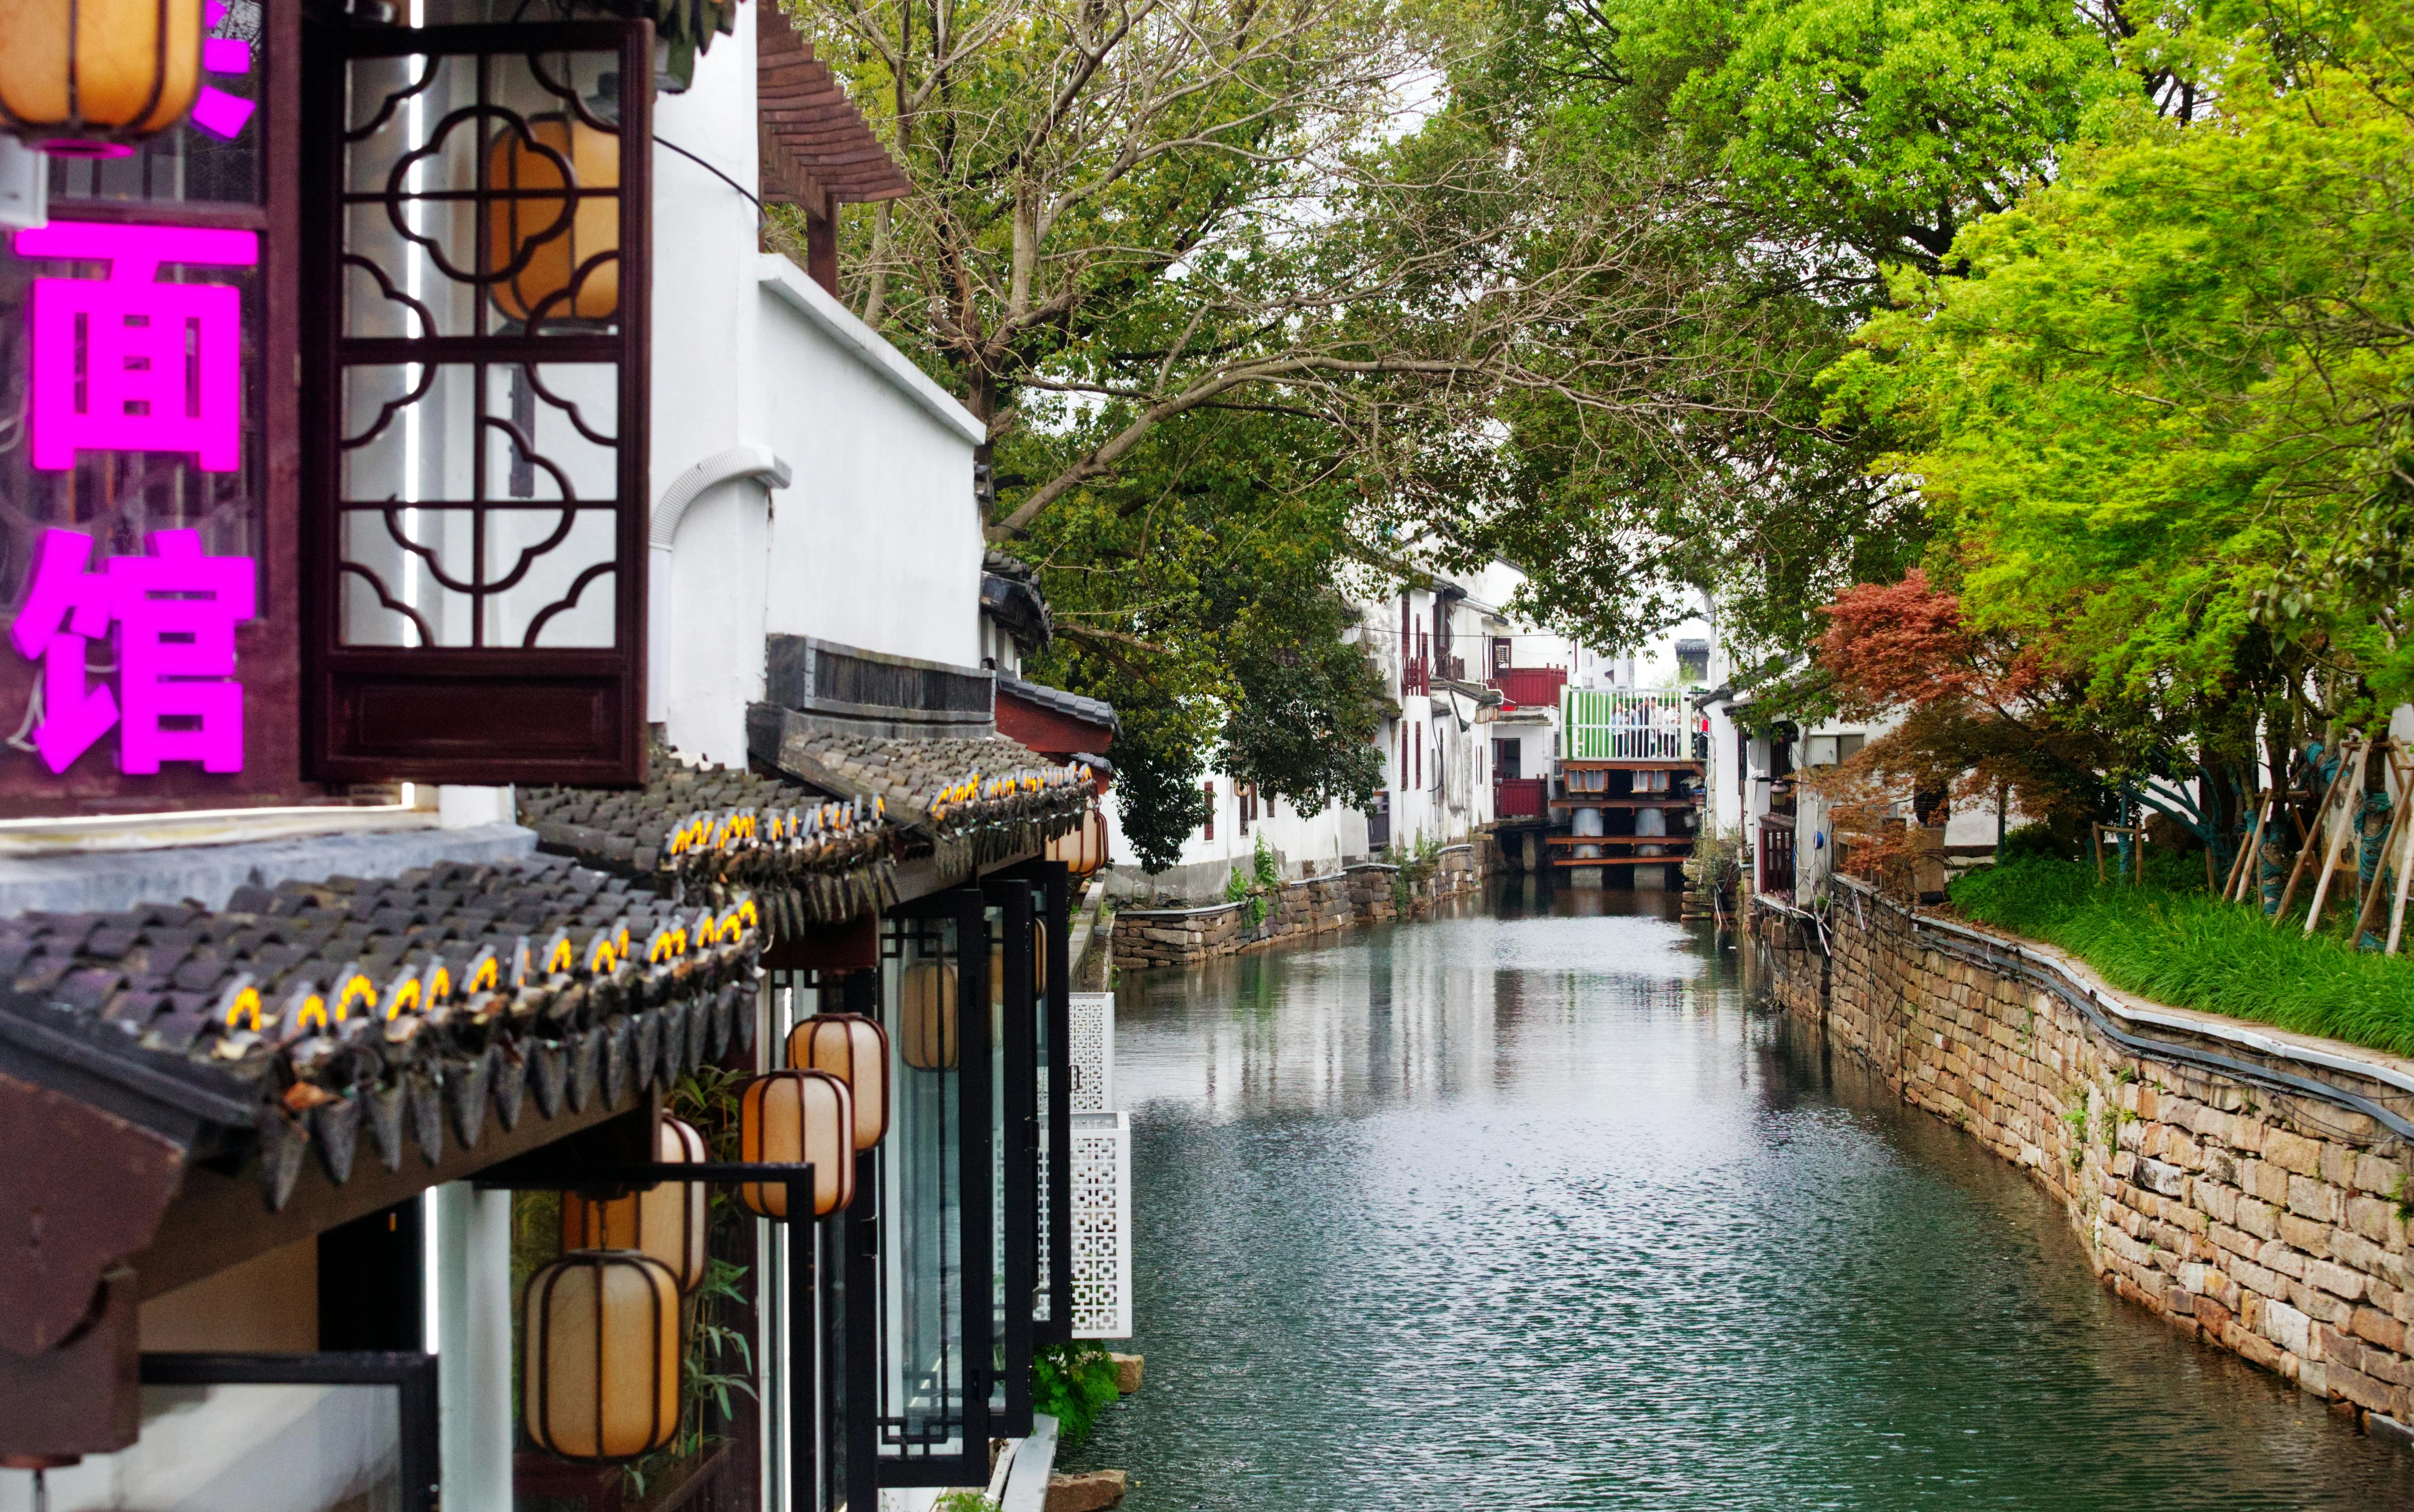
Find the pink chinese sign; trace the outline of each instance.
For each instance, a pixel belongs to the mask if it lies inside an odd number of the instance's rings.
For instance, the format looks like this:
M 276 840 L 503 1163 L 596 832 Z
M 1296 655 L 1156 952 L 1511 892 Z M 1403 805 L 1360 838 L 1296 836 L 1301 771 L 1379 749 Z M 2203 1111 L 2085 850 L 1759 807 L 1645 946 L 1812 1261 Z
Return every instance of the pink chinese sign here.
M 21 258 L 107 262 L 106 278 L 43 277 L 33 280 L 27 306 L 30 343 L 27 381 L 34 469 L 68 471 L 81 452 L 152 451 L 190 453 L 204 472 L 233 472 L 242 464 L 242 292 L 231 285 L 159 282 L 160 265 L 251 266 L 258 262 L 258 237 L 252 232 L 155 225 L 58 222 L 15 233 L 14 251 Z
M 163 762 L 196 762 L 208 772 L 240 772 L 244 764 L 243 689 L 235 678 L 234 627 L 256 613 L 256 564 L 247 557 L 203 556 L 197 531 L 169 530 L 150 532 L 147 555 L 112 559 L 101 573 L 89 570 L 95 542 L 82 532 L 52 529 L 42 534 L 27 591 L 9 634 L 20 655 L 41 664 L 42 721 L 32 739 L 52 773 L 62 773 L 113 726 L 119 726 L 119 768 L 127 774 L 156 774 Z M 90 681 L 86 651 L 116 623 L 119 694 Z

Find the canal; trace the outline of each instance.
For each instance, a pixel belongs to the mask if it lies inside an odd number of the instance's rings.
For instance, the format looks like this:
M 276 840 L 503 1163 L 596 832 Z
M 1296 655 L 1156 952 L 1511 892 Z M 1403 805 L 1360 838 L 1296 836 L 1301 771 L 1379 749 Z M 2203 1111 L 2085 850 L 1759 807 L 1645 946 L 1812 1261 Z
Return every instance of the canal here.
M 1195 969 L 1125 974 L 1118 986 L 1116 1100 L 1134 1114 L 1137 1320 L 1148 1381 L 1068 1462 L 1131 1471 L 1130 1512 L 1454 1512 L 1458 1509 L 1933 1507 L 2414 1507 L 2414 1454 L 2366 1438 L 2287 1385 L 2128 1310 L 2093 1280 L 2061 1214 L 2023 1178 L 1752 1002 L 1736 951 L 1674 920 L 1673 894 L 1507 894 L 1463 914 Z

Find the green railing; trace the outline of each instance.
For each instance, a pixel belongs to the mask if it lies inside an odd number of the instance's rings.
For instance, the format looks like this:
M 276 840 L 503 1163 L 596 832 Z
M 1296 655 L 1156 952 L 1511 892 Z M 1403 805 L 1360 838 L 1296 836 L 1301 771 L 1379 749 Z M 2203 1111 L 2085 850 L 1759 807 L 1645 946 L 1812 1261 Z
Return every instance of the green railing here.
M 1687 696 L 1682 689 L 1632 689 L 1586 690 L 1566 687 L 1561 694 L 1561 747 L 1565 759 L 1632 761 L 1692 759 L 1694 755 Z

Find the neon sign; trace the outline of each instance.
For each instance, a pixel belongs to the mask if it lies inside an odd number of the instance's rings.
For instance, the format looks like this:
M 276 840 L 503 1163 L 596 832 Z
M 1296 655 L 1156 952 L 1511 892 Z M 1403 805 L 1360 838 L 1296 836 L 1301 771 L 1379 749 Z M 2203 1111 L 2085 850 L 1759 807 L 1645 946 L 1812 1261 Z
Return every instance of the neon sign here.
M 241 293 L 233 286 L 156 282 L 162 262 L 248 267 L 258 261 L 258 237 L 252 232 L 150 225 L 56 222 L 15 233 L 14 247 L 20 257 L 109 262 L 112 273 L 104 279 L 42 277 L 32 280 L 28 309 L 31 347 L 27 382 L 32 429 L 31 466 L 39 471 L 68 471 L 79 451 L 189 451 L 203 472 L 235 472 L 242 455 Z
M 164 761 L 195 761 L 209 772 L 240 772 L 244 756 L 243 691 L 235 673 L 234 627 L 256 610 L 256 567 L 248 557 L 202 556 L 198 531 L 175 529 L 150 532 L 148 556 L 112 558 L 102 572 L 88 572 L 94 540 L 81 531 L 52 529 L 40 540 L 28 591 L 9 632 L 19 654 L 41 664 L 42 722 L 32 739 L 52 773 L 62 773 L 114 726 L 120 726 L 119 770 L 129 774 L 156 774 Z M 119 696 L 87 680 L 88 643 L 106 635 L 112 620 L 119 628 Z

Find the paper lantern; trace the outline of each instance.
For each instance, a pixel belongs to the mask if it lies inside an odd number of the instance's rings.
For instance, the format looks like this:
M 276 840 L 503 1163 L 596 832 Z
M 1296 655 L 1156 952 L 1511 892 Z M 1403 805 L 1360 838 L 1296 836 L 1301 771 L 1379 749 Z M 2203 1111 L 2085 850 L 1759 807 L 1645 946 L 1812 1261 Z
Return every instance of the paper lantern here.
M 574 1250 L 537 1273 L 527 1285 L 523 1320 L 525 1345 L 522 1385 L 526 1431 L 536 1445 L 560 1458 L 595 1463 L 636 1459 L 670 1443 L 679 1419 L 680 1309 L 678 1280 L 667 1265 L 635 1250 Z
M 901 985 L 902 1057 L 908 1068 L 924 1070 L 946 1070 L 957 1068 L 960 1057 L 958 1013 L 958 972 L 954 963 L 924 961 L 906 967 Z
M 812 1163 L 813 1218 L 825 1218 L 851 1204 L 854 1190 L 856 1118 L 848 1085 L 824 1071 L 789 1069 L 767 1072 L 745 1083 L 740 1102 L 741 1160 L 749 1163 Z M 779 1183 L 746 1183 L 738 1188 L 741 1203 L 760 1217 L 788 1219 L 788 1188 Z
M 135 142 L 175 125 L 188 113 L 201 88 L 203 0 L 0 0 L 0 124 L 54 155 L 95 157 L 125 156 Z
M 1045 859 L 1065 864 L 1072 877 L 1087 877 L 1108 863 L 1106 819 L 1103 812 L 1094 809 L 1086 814 L 1079 827 L 1049 841 Z
M 506 129 L 489 149 L 488 186 L 498 196 L 487 208 L 491 266 L 505 274 L 492 287 L 492 298 L 504 315 L 517 321 L 604 320 L 618 314 L 620 271 L 617 255 L 620 202 L 618 193 L 582 195 L 579 190 L 617 190 L 619 184 L 619 138 L 618 133 L 556 114 L 531 118 L 525 132 Z
M 692 1292 L 706 1279 L 706 1188 L 700 1183 L 665 1181 L 647 1191 L 610 1201 L 597 1201 L 565 1191 L 561 1205 L 562 1250 L 631 1250 L 642 1252 L 671 1269 L 682 1292 Z M 700 1132 L 681 1120 L 665 1116 L 660 1123 L 657 1158 L 666 1163 L 694 1163 L 707 1159 Z
M 824 1071 L 846 1083 L 852 1094 L 855 1118 L 853 1148 L 858 1153 L 872 1150 L 885 1134 L 888 1122 L 889 1044 L 884 1028 L 869 1017 L 856 1014 L 823 1014 L 811 1017 L 794 1026 L 788 1040 L 787 1058 L 790 1068 Z

